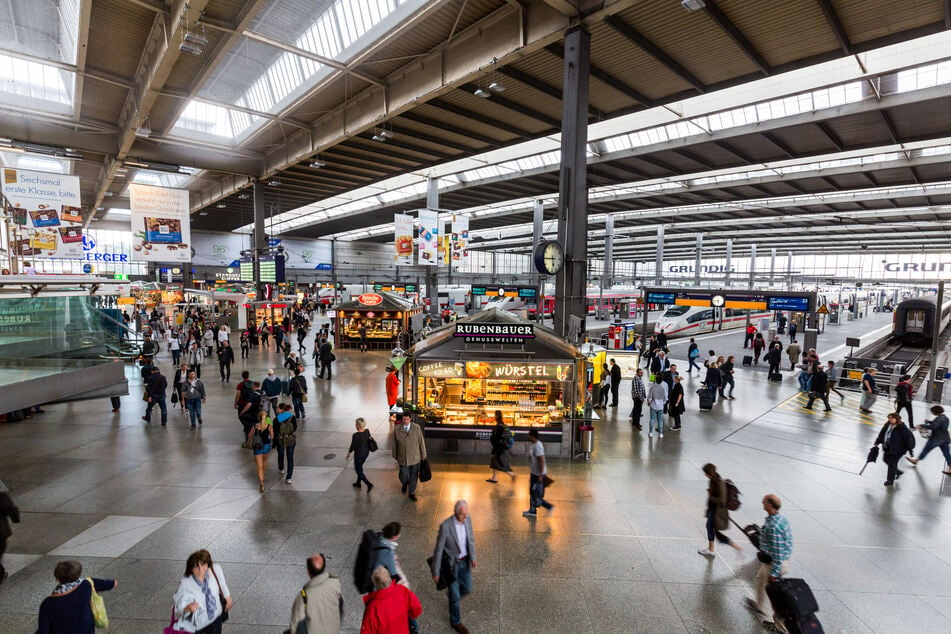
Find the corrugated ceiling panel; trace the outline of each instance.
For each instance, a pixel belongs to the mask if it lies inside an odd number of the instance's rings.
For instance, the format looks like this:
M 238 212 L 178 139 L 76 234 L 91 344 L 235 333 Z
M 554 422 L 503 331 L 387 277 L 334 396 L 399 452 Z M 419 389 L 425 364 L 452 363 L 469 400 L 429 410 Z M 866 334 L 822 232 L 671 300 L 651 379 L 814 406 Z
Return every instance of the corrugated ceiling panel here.
M 343 103 L 347 96 L 352 97 L 355 93 L 354 88 L 354 81 L 352 77 L 346 81 L 342 78 L 338 78 L 323 86 L 309 97 L 305 99 L 293 109 L 293 115 L 295 119 L 308 122 L 315 121 Z M 364 89 L 366 84 L 359 82 L 360 90 Z
M 400 117 L 396 117 L 391 120 L 393 127 L 406 129 L 411 134 L 405 135 L 406 141 L 421 147 L 429 147 L 445 154 L 458 154 L 460 150 L 436 142 L 432 142 L 412 135 L 412 132 L 418 132 L 424 136 L 439 139 L 444 137 L 448 139 L 452 136 L 451 140 L 456 143 L 467 147 L 474 151 L 482 148 L 483 144 L 467 138 L 458 137 Z M 398 139 L 403 136 L 400 132 L 396 132 L 394 138 Z M 386 148 L 381 146 L 381 152 L 385 152 Z
M 621 13 L 620 17 L 685 67 L 706 84 L 710 84 L 755 72 L 756 68 L 739 49 L 715 24 L 704 11 L 686 13 L 678 2 L 649 2 L 640 4 Z
M 931 136 L 942 136 L 947 135 L 949 122 L 951 122 L 951 98 L 943 98 L 920 103 L 906 105 L 889 109 L 889 113 L 901 139 L 919 139 Z
M 891 142 L 886 128 L 877 112 L 868 112 L 835 119 L 828 123 L 829 127 L 847 148 L 858 147 L 866 147 L 877 144 L 886 144 Z
M 103 70 L 130 80 L 134 77 L 142 52 L 146 45 L 156 13 L 123 0 L 99 0 L 92 4 L 86 62 L 88 67 Z
M 115 123 L 118 119 L 128 94 L 128 89 L 87 77 L 84 82 L 81 117 L 104 122 Z
M 207 17 L 233 24 L 241 13 L 245 5 L 247 5 L 247 0 L 210 0 L 207 5 L 204 12 Z M 198 15 L 190 16 L 191 20 L 196 20 Z
M 729 139 L 728 144 L 756 162 L 775 160 L 783 160 L 787 158 L 785 154 L 774 145 L 758 134 L 750 134 Z
M 511 124 L 529 132 L 539 133 L 550 129 L 549 124 L 501 105 L 491 98 L 484 99 L 462 90 L 456 90 L 446 95 L 446 100 L 456 104 L 467 110 L 477 112 L 489 117 Z M 550 97 L 540 98 L 534 89 L 508 78 L 499 77 L 506 89 L 501 96 L 505 99 L 524 105 L 541 114 L 560 121 L 561 117 L 561 104 Z M 491 76 L 488 81 L 483 81 L 483 87 L 491 81 Z
M 671 71 L 653 57 L 613 28 L 602 23 L 592 30 L 592 64 L 622 80 L 636 90 L 653 100 L 660 99 L 691 88 L 690 84 Z M 637 105 L 628 97 L 624 98 L 629 102 L 624 106 L 610 108 L 614 110 L 628 106 Z
M 800 125 L 795 127 L 778 130 L 772 132 L 778 141 L 798 155 L 805 154 L 815 154 L 820 152 L 835 151 L 827 137 L 817 127 L 810 125 Z
M 891 0 L 833 0 L 833 4 L 853 44 L 859 43 L 920 26 L 944 21 L 943 4 L 940 0 L 902 0 L 898 2 Z
M 770 65 L 777 66 L 831 51 L 839 51 L 839 45 L 817 2 L 770 2 L 768 8 L 759 3 L 752 3 L 747 0 L 720 0 L 717 5 L 760 53 Z
M 424 104 L 413 112 L 435 122 L 459 129 L 460 133 L 469 132 L 494 139 L 499 143 L 506 144 L 523 138 L 508 131 L 467 118 L 463 115 L 456 114 L 450 109 L 444 109 Z M 482 112 L 487 116 L 492 116 Z

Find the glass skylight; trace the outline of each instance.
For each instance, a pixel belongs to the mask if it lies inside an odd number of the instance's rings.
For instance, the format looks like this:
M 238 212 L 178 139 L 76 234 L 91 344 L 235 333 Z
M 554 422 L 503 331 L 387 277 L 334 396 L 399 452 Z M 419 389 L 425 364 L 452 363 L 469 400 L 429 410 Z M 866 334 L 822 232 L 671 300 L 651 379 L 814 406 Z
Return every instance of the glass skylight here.
M 0 100 L 10 104 L 62 113 L 71 112 L 73 104 L 73 88 L 75 84 L 75 73 L 36 61 L 11 56 L 0 53 Z
M 2 7 L 3 18 L 0 22 L 0 49 L 4 49 L 20 54 L 67 64 L 75 64 L 77 57 L 77 50 L 79 9 L 81 0 L 4 0 Z
M 181 188 L 191 180 L 192 176 L 188 175 L 182 175 L 146 170 L 138 170 L 131 180 L 133 183 L 170 188 Z
M 16 152 L 0 152 L 0 162 L 5 166 L 20 169 L 51 173 L 66 174 L 71 174 L 71 162 L 67 160 Z
M 191 133 L 196 136 L 209 137 L 230 142 L 240 139 L 253 127 L 263 122 L 264 118 L 241 111 L 193 100 L 188 103 L 172 130 L 181 133 Z

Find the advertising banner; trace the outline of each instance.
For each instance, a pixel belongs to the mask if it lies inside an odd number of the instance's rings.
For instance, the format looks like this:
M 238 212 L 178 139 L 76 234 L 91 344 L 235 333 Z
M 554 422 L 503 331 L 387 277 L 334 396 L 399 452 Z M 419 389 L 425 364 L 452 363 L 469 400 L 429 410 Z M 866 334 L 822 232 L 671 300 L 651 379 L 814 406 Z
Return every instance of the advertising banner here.
M 397 266 L 413 264 L 413 218 L 405 214 L 394 214 L 394 241 L 395 252 L 394 261 Z
M 82 222 L 79 177 L 5 168 L 3 172 L 2 192 L 11 203 L 11 223 L 13 235 L 12 251 L 26 258 L 83 258 Z
M 442 217 L 439 222 L 439 261 L 440 265 L 449 265 L 451 256 L 450 252 L 451 246 L 450 241 L 450 237 L 448 229 L 449 223 L 446 217 Z
M 467 266 L 469 257 L 469 216 L 456 216 L 453 221 L 451 237 L 451 254 L 452 264 L 457 267 Z
M 419 249 L 418 251 L 419 255 L 418 263 L 422 265 L 437 266 L 439 257 L 438 248 L 439 229 L 438 231 L 438 212 L 430 210 L 420 210 L 418 215 L 420 224 L 418 241 Z
M 136 184 L 129 186 L 130 193 L 131 223 L 133 243 L 132 260 L 137 261 L 170 262 L 187 263 L 191 261 L 191 249 L 189 191 Z

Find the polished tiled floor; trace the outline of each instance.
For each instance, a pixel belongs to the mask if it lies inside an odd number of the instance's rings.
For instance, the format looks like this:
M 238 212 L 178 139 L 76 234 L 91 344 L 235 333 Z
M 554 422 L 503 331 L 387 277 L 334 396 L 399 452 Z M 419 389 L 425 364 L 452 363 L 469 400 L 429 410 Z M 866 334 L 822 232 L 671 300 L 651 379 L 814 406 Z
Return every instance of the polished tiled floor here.
M 817 593 L 826 632 L 951 632 L 951 511 L 939 453 L 910 470 L 893 491 L 885 489 L 882 464 L 856 475 L 887 404 L 880 400 L 873 418 L 859 418 L 853 398 L 832 400 L 833 414 L 803 411 L 792 380 L 770 385 L 759 372 L 738 371 L 737 400 L 718 403 L 713 412 L 699 412 L 692 397 L 682 432 L 651 440 L 630 430 L 625 396 L 620 410 L 609 409 L 597 428 L 596 450 L 591 463 L 552 461 L 550 499 L 557 508 L 530 521 L 520 515 L 527 505 L 527 460 L 517 456 L 518 481 L 487 485 L 483 457 L 437 458 L 434 480 L 420 487 L 417 504 L 400 496 L 384 418 L 383 353 L 339 352 L 333 382 L 312 378 L 308 420 L 299 436 L 294 484 L 280 482 L 272 455 L 266 493 L 259 493 L 251 457 L 239 447 L 240 429 L 230 405 L 233 385 L 220 384 L 212 364 L 204 367 L 210 394 L 201 431 L 190 431 L 178 409 L 171 412 L 169 428 L 143 424 L 136 374 L 120 415 L 112 415 L 108 399 L 52 406 L 30 422 L 0 425 L 0 475 L 24 513 L 4 561 L 13 574 L 0 589 L 0 632 L 33 632 L 39 601 L 53 588 L 52 567 L 60 558 L 80 558 L 88 573 L 120 579 L 119 589 L 106 595 L 114 632 L 158 632 L 167 624 L 170 602 L 189 551 L 206 547 L 224 568 L 236 602 L 227 632 L 281 632 L 287 625 L 291 600 L 305 579 L 304 558 L 314 552 L 325 552 L 346 590 L 346 629 L 357 631 L 363 609 L 349 579 L 360 531 L 397 519 L 405 525 L 398 553 L 424 605 L 423 632 L 449 631 L 445 597 L 436 593 L 425 569 L 437 526 L 460 496 L 470 501 L 480 555 L 474 594 L 463 602 L 464 621 L 473 632 L 756 632 L 762 628 L 744 607 L 756 566 L 752 549 L 725 549 L 712 561 L 695 554 L 703 541 L 704 478 L 699 466 L 710 460 L 743 491 L 744 507 L 734 515 L 740 524 L 763 520 L 758 501 L 768 491 L 781 495 L 796 538 L 790 573 L 806 578 Z M 352 488 L 353 473 L 344 460 L 354 417 L 366 416 L 383 449 L 367 463 L 376 487 L 370 495 Z M 256 351 L 247 366 L 258 379 L 279 360 Z M 684 383 L 693 397 L 696 374 Z

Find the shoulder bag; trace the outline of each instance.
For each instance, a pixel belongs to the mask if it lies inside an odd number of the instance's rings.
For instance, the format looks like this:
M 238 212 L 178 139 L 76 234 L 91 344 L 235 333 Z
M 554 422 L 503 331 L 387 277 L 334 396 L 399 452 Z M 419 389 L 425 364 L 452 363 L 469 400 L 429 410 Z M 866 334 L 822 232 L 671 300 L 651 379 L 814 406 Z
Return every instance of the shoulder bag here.
M 215 578 L 216 582 L 218 586 L 218 597 L 222 608 L 221 623 L 226 622 L 229 618 L 229 614 L 226 608 L 226 599 L 223 594 L 221 590 L 221 585 L 219 581 L 215 572 L 212 563 L 209 568 Z
M 175 628 L 175 609 L 173 605 L 173 607 L 169 625 L 164 628 L 161 634 L 187 634 L 186 630 L 182 630 Z
M 419 482 L 429 482 L 432 478 L 432 472 L 431 467 L 427 459 L 423 459 L 420 464 L 419 471 Z
M 368 442 L 368 447 L 371 452 L 376 452 L 379 448 L 377 441 L 370 435 L 368 434 L 369 437 Z
M 109 620 L 103 598 L 97 592 L 92 578 L 87 576 L 86 580 L 90 583 L 91 591 L 90 607 L 93 615 L 94 624 L 97 629 L 107 629 L 109 625 Z

